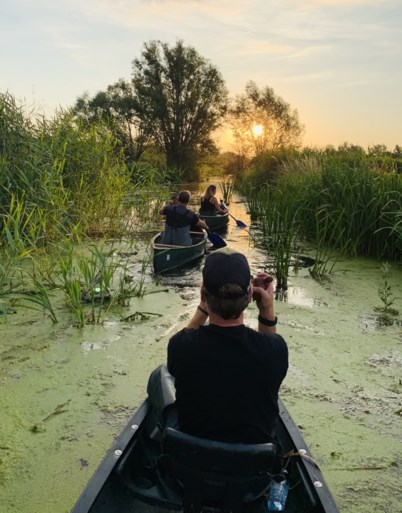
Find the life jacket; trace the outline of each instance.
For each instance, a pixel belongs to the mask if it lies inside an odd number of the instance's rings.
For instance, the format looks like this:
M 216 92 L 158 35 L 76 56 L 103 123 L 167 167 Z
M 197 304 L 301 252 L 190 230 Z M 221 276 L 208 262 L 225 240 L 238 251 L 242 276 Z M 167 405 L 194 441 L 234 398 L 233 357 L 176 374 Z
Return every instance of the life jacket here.
M 190 225 L 197 219 L 194 213 L 184 207 L 184 211 L 180 212 L 177 205 L 172 206 L 167 206 L 164 211 L 166 217 L 165 224 L 165 229 L 161 240 L 162 244 L 166 244 L 186 246 L 192 245 L 192 240 L 190 234 Z

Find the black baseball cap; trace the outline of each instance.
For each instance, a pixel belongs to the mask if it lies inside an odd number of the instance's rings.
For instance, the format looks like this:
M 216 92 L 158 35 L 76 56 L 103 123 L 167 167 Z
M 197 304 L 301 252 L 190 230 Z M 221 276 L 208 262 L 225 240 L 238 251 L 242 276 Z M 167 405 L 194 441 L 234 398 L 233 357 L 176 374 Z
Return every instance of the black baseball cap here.
M 247 293 L 249 289 L 251 277 L 250 268 L 246 257 L 242 254 L 228 247 L 226 247 L 215 251 L 206 258 L 205 265 L 202 272 L 204 286 L 208 292 L 217 297 L 221 295 L 219 290 L 225 285 L 233 284 L 237 285 L 241 288 L 242 292 L 238 297 Z M 230 298 L 234 297 L 231 293 Z

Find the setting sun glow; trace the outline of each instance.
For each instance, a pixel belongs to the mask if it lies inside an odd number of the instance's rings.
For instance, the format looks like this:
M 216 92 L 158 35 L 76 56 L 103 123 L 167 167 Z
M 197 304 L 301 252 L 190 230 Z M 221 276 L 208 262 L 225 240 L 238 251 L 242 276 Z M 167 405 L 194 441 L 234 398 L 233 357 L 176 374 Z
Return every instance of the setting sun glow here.
M 253 135 L 257 137 L 261 136 L 263 131 L 263 126 L 258 124 L 253 126 Z

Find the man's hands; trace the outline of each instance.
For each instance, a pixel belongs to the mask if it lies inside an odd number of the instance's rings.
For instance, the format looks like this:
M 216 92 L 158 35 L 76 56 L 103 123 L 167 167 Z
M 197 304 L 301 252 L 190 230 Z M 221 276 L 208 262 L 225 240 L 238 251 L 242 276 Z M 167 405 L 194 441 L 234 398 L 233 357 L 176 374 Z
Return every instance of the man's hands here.
M 274 292 L 273 277 L 264 272 L 259 272 L 253 280 L 253 284 L 252 288 L 253 292 L 253 298 L 256 302 L 260 316 L 267 321 L 275 322 Z M 261 333 L 276 332 L 275 326 L 267 326 L 259 322 L 259 326 L 258 331 Z

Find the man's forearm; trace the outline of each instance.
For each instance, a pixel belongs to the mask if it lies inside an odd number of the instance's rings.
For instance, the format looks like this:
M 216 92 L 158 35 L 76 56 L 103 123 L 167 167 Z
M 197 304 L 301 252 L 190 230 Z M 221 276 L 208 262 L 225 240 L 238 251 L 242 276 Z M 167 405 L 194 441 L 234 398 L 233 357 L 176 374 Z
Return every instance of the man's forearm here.
M 196 310 L 192 318 L 189 322 L 187 326 L 187 328 L 197 329 L 198 328 L 206 324 L 209 315 L 205 305 L 198 305 Z
M 260 310 L 258 318 L 258 332 L 263 334 L 266 333 L 276 333 L 276 328 L 277 318 L 275 314 L 275 309 L 273 305 L 272 306 Z

